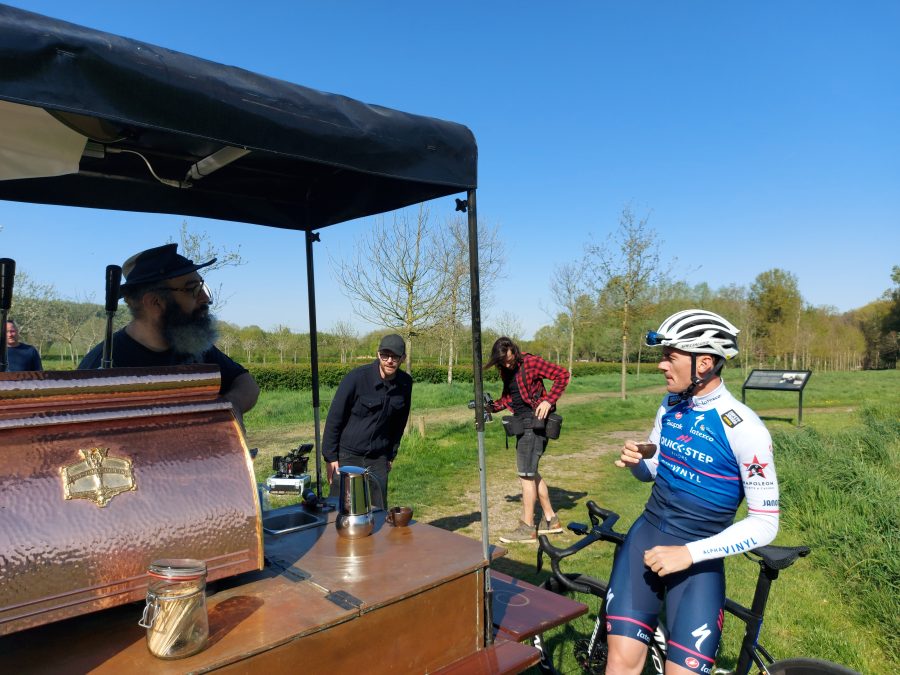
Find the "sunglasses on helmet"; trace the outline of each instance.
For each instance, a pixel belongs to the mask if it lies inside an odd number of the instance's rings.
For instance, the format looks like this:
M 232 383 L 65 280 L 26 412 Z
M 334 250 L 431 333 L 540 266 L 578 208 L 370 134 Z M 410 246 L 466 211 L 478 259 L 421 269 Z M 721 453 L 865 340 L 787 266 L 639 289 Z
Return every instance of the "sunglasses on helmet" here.
M 659 346 L 663 344 L 663 341 L 667 339 L 665 335 L 651 330 L 646 335 L 645 342 L 647 346 Z

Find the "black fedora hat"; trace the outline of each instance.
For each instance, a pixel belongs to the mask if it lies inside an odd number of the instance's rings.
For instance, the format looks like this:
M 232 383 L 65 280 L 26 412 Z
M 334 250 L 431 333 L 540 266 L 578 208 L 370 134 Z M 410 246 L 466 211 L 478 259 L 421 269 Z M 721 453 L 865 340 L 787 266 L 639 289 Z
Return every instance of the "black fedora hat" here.
M 216 258 L 203 263 L 196 263 L 177 253 L 177 243 L 171 243 L 143 251 L 130 257 L 122 266 L 123 274 L 127 282 L 120 287 L 124 290 L 140 285 L 153 283 L 185 275 L 210 265 L 216 262 Z

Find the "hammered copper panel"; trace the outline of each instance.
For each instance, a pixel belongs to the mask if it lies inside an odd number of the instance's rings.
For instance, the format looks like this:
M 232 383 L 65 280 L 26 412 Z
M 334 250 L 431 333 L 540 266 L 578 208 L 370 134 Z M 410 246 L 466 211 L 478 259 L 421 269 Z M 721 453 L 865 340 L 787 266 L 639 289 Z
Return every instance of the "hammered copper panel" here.
M 25 415 L 31 412 L 44 413 L 62 410 L 82 412 L 95 407 L 121 407 L 176 400 L 180 402 L 216 399 L 220 385 L 219 367 L 212 365 L 197 365 L 166 368 L 118 368 L 89 371 L 0 372 L 0 419 Z
M 210 580 L 262 567 L 262 542 L 252 465 L 234 416 L 227 405 L 179 407 L 170 396 L 164 401 L 148 407 L 118 409 L 109 414 L 79 413 L 76 405 L 42 417 L 29 411 L 26 419 L 7 418 L 0 435 L 0 634 L 144 598 L 147 566 L 154 558 L 187 557 L 207 560 Z M 116 494 L 104 508 L 89 499 L 65 499 L 60 469 L 80 460 L 79 449 L 109 448 L 109 456 L 131 459 L 137 490 Z

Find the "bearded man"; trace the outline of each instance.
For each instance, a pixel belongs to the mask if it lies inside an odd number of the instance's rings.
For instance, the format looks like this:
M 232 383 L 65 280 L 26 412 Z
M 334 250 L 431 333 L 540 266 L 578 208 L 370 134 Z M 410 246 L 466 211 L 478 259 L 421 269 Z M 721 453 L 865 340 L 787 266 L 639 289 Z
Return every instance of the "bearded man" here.
M 221 373 L 220 395 L 231 402 L 238 420 L 256 404 L 260 389 L 248 371 L 213 345 L 218 336 L 215 321 L 209 310 L 211 294 L 203 279 L 197 271 L 214 263 L 216 258 L 199 265 L 177 253 L 177 244 L 172 243 L 143 251 L 129 258 L 122 266 L 125 282 L 121 287 L 121 293 L 132 316 L 131 322 L 113 335 L 112 352 L 112 367 L 151 367 L 196 364 L 213 364 L 219 366 Z M 89 351 L 79 365 L 79 370 L 100 368 L 103 348 L 102 342 Z

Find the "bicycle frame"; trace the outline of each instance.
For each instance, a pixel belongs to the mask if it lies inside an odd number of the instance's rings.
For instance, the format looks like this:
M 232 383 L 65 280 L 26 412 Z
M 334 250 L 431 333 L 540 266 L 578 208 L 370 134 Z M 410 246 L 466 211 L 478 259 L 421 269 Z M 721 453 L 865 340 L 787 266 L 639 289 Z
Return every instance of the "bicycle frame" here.
M 751 552 L 760 568 L 751 605 L 749 609 L 726 596 L 723 610 L 745 623 L 745 629 L 735 669 L 731 671 L 720 668 L 713 668 L 714 675 L 747 675 L 753 663 L 765 674 L 776 661 L 758 641 L 769 596 L 772 582 L 778 578 L 780 570 L 789 566 L 797 559 L 810 553 L 808 546 L 792 547 L 764 546 Z M 568 575 L 560 570 L 559 564 L 562 559 L 570 556 L 597 541 L 609 541 L 618 548 L 624 541 L 624 535 L 612 528 L 619 518 L 618 514 L 600 507 L 590 500 L 587 504 L 591 527 L 577 523 L 570 523 L 567 528 L 584 537 L 567 549 L 559 549 L 551 545 L 545 535 L 540 536 L 537 566 L 538 572 L 542 569 L 544 553 L 550 557 L 553 576 L 561 587 L 573 592 L 590 594 L 601 597 L 601 612 L 605 612 L 605 594 L 606 584 L 602 581 L 579 575 Z M 655 630 L 652 641 L 663 655 L 667 655 L 667 631 L 661 622 Z M 597 618 L 589 643 L 589 649 L 594 649 L 598 639 L 605 638 L 605 620 L 602 613 Z M 658 673 L 664 673 L 664 663 L 658 663 L 657 654 L 650 650 L 654 667 Z M 750 554 L 744 553 L 745 558 L 753 559 Z

